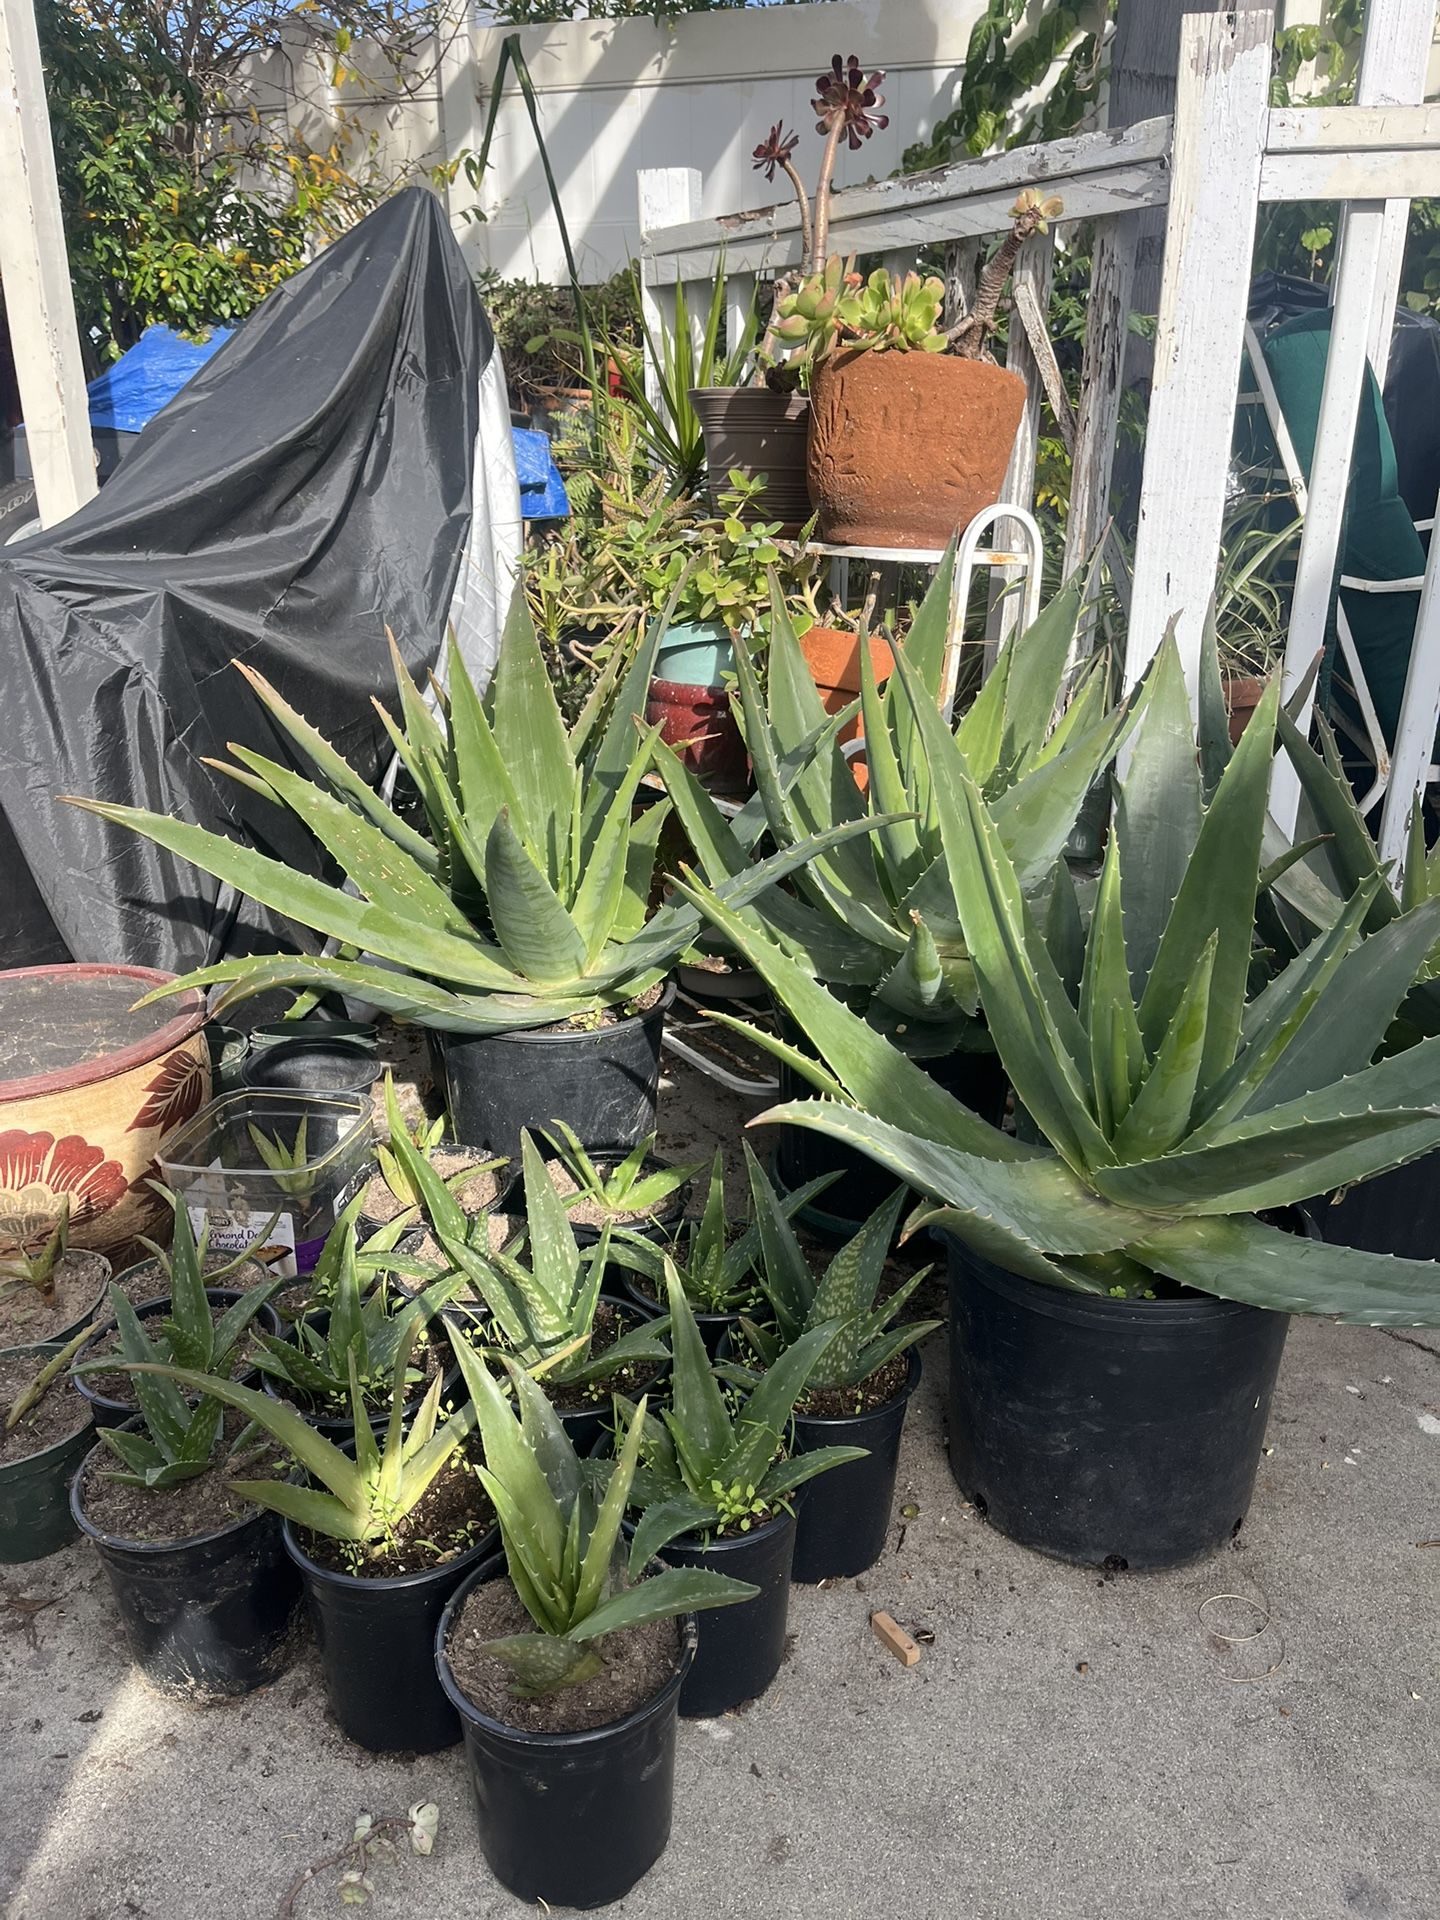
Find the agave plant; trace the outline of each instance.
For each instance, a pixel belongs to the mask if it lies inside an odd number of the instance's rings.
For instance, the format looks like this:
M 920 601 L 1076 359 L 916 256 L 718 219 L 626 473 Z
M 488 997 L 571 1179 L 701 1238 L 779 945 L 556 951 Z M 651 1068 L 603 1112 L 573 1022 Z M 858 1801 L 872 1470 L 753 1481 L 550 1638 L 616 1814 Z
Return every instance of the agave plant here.
M 637 1420 L 644 1438 L 630 1502 L 642 1510 L 633 1535 L 630 1568 L 637 1575 L 666 1544 L 684 1534 L 749 1531 L 783 1509 L 791 1493 L 820 1472 L 865 1456 L 867 1449 L 832 1445 L 786 1459 L 783 1449 L 794 1406 L 838 1325 L 832 1321 L 810 1329 L 785 1351 L 732 1412 L 713 1370 L 692 1312 L 672 1266 L 666 1278 L 674 1358 L 671 1404 L 656 1418 Z
M 758 1286 L 756 1271 L 766 1249 L 759 1223 L 753 1221 L 734 1237 L 725 1199 L 723 1151 L 717 1150 L 712 1166 L 705 1207 L 700 1217 L 683 1220 L 669 1245 L 662 1249 L 646 1236 L 621 1228 L 613 1237 L 619 1260 L 651 1282 L 657 1300 L 663 1298 L 667 1269 L 673 1268 L 690 1306 L 706 1314 L 725 1314 L 754 1303 Z M 834 1182 L 837 1175 L 830 1173 L 806 1183 L 775 1202 L 780 1219 L 787 1222 Z
M 858 1386 L 937 1328 L 939 1321 L 892 1324 L 932 1268 L 921 1268 L 877 1306 L 876 1297 L 906 1195 L 902 1187 L 876 1210 L 834 1255 L 820 1278 L 816 1276 L 784 1212 L 775 1189 L 746 1142 L 747 1169 L 763 1251 L 757 1278 L 774 1319 L 768 1327 L 742 1315 L 741 1328 L 753 1353 L 767 1369 L 803 1336 L 826 1324 L 836 1330 L 808 1373 L 807 1392 Z
M 422 1192 L 437 1243 L 456 1274 L 468 1278 L 490 1325 L 475 1324 L 480 1339 L 492 1333 L 495 1343 L 530 1369 L 548 1362 L 550 1376 L 558 1386 L 600 1381 L 632 1362 L 664 1361 L 669 1354 L 660 1337 L 661 1323 L 651 1321 L 627 1333 L 602 1351 L 592 1351 L 594 1324 L 609 1253 L 609 1228 L 603 1229 L 598 1244 L 581 1254 L 564 1203 L 545 1174 L 543 1159 L 527 1131 L 521 1131 L 522 1159 L 526 1200 L 527 1244 L 498 1251 L 471 1242 L 470 1222 L 437 1174 L 407 1142 L 399 1143 L 402 1161 Z
M 653 622 L 622 680 L 603 675 L 588 706 L 567 734 L 522 591 L 511 602 L 493 682 L 482 700 L 454 643 L 450 646 L 448 689 L 432 712 L 394 653 L 402 727 L 376 702 L 383 724 L 422 801 L 428 833 L 396 814 L 258 672 L 238 666 L 269 715 L 311 768 L 310 780 L 243 746 L 219 769 L 298 817 L 350 883 L 336 887 L 209 830 L 162 815 L 96 801 L 76 801 L 112 822 L 128 826 L 301 926 L 342 944 L 341 958 L 286 954 L 238 957 L 195 972 L 146 997 L 223 984 L 213 1015 L 275 986 L 355 993 L 394 1015 L 448 1032 L 481 1033 L 551 1024 L 630 1003 L 660 981 L 699 924 L 691 908 L 679 901 L 646 920 L 663 804 L 631 818 L 658 729 L 638 730 L 665 617 Z M 816 852 L 865 828 L 863 820 L 756 865 L 720 891 L 746 902 Z
M 1265 811 L 1278 704 L 1273 683 L 1228 760 L 1207 695 L 1198 750 L 1177 651 L 1168 635 L 1152 669 L 1087 934 L 1073 903 L 1040 926 L 1025 899 L 1020 872 L 977 780 L 965 769 L 933 786 L 938 823 L 987 1022 L 1036 1141 L 1004 1135 L 961 1106 L 742 918 L 696 887 L 688 889 L 788 1007 L 825 1064 L 793 1061 L 828 1098 L 787 1104 L 762 1117 L 810 1126 L 857 1146 L 931 1198 L 925 1214 L 978 1252 L 1032 1278 L 1093 1293 L 1144 1296 L 1166 1282 L 1269 1308 L 1326 1313 L 1369 1324 L 1431 1324 L 1440 1305 L 1440 1267 L 1309 1242 L 1264 1216 L 1341 1184 L 1363 1179 L 1440 1146 L 1440 1038 L 1374 1061 L 1394 1012 L 1440 932 L 1440 901 L 1427 901 L 1363 934 L 1382 883 L 1373 875 L 1342 902 L 1334 920 L 1250 997 L 1254 923 L 1263 879 Z M 944 722 L 915 704 L 934 762 L 949 756 Z
M 646 1415 L 643 1399 L 625 1431 L 599 1497 L 544 1393 L 513 1360 L 506 1363 L 514 1394 L 514 1406 L 479 1357 L 463 1349 L 459 1356 L 483 1443 L 485 1463 L 478 1472 L 497 1514 L 511 1582 L 536 1630 L 489 1640 L 484 1649 L 508 1667 L 516 1695 L 529 1698 L 588 1681 L 604 1669 L 604 1637 L 693 1610 L 732 1604 L 755 1597 L 756 1587 L 704 1570 L 666 1569 L 627 1585 L 622 1579 L 621 1530 L 630 1496 Z
M 1086 591 L 1078 581 L 1061 590 L 1031 627 L 1011 641 L 952 737 L 946 725 L 919 725 L 937 714 L 953 580 L 953 545 L 919 608 L 902 650 L 909 670 L 877 689 L 867 648 L 859 650 L 869 790 L 862 796 L 836 741 L 850 710 L 827 717 L 792 626 L 775 598 L 765 694 L 747 658 L 735 662 L 758 795 L 729 823 L 669 749 L 657 745 L 656 758 L 707 883 L 723 900 L 746 870 L 750 850 L 764 831 L 783 849 L 796 850 L 811 836 L 868 819 L 872 833 L 816 853 L 794 872 L 793 890 L 758 897 L 746 916 L 811 973 L 846 995 L 879 1029 L 901 1037 L 912 1055 L 947 1053 L 974 1031 L 978 989 L 943 845 L 936 792 L 968 773 L 983 788 L 999 834 L 1027 895 L 1046 885 L 1086 795 L 1122 739 L 1128 715 L 1108 707 L 1105 663 L 1098 658 L 1082 673 L 1059 717 Z

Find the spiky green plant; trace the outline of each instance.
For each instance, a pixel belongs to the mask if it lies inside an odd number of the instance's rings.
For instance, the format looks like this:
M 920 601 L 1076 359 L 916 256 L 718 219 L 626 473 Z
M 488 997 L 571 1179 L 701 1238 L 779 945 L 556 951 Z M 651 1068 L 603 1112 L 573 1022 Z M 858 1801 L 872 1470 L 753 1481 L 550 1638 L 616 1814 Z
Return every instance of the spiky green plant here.
M 67 1254 L 71 1204 L 69 1194 L 62 1196 L 54 1226 L 41 1244 L 33 1249 L 21 1246 L 0 1263 L 0 1294 L 23 1288 L 31 1289 L 42 1301 L 53 1302 L 56 1272 Z
M 759 1223 L 753 1220 L 734 1236 L 725 1198 L 723 1151 L 717 1149 L 712 1165 L 705 1206 L 700 1217 L 682 1220 L 668 1244 L 662 1248 L 649 1238 L 625 1228 L 616 1229 L 613 1243 L 617 1261 L 646 1277 L 653 1286 L 657 1300 L 663 1298 L 667 1266 L 673 1267 L 691 1307 L 708 1314 L 730 1313 L 755 1303 L 758 1287 L 756 1271 L 764 1250 Z M 782 1217 L 788 1221 L 832 1184 L 837 1175 L 829 1173 L 802 1185 L 777 1203 Z
M 747 1169 L 763 1252 L 757 1271 L 758 1282 L 774 1318 L 771 1326 L 743 1316 L 740 1324 L 753 1354 L 767 1368 L 808 1332 L 828 1324 L 837 1329 L 809 1372 L 807 1392 L 858 1386 L 940 1326 L 938 1320 L 892 1324 L 932 1268 L 920 1269 L 877 1306 L 876 1297 L 907 1193 L 903 1187 L 881 1205 L 834 1255 L 818 1279 L 762 1166 L 745 1142 Z
M 646 1416 L 631 1504 L 641 1509 L 632 1544 L 630 1570 L 637 1575 L 667 1543 L 685 1534 L 748 1530 L 778 1513 L 796 1489 L 825 1470 L 865 1456 L 867 1449 L 832 1445 L 786 1459 L 784 1445 L 794 1406 L 826 1346 L 839 1330 L 834 1321 L 812 1328 L 789 1347 L 732 1411 L 714 1373 L 688 1302 L 672 1265 L 665 1276 L 674 1356 L 671 1402 L 657 1420 Z
M 954 1100 L 738 915 L 689 888 L 802 1027 L 824 1065 L 795 1060 L 828 1099 L 789 1103 L 762 1117 L 811 1127 L 858 1147 L 932 1199 L 926 1214 L 981 1254 L 1039 1280 L 1101 1294 L 1146 1295 L 1167 1282 L 1273 1309 L 1328 1313 L 1367 1324 L 1431 1324 L 1440 1306 L 1440 1267 L 1311 1242 L 1267 1221 L 1266 1213 L 1382 1171 L 1440 1146 L 1440 1039 L 1374 1062 L 1395 1010 L 1440 932 L 1440 901 L 1426 901 L 1361 937 L 1381 883 L 1373 876 L 1344 900 L 1336 918 L 1252 997 L 1247 997 L 1278 701 L 1273 683 L 1232 755 L 1220 746 L 1224 709 L 1203 690 L 1198 750 L 1177 650 L 1168 635 L 1151 671 L 1087 936 L 1073 902 L 1041 927 L 1025 900 L 1020 875 L 978 782 L 962 767 L 933 784 L 939 826 L 986 1019 L 1037 1144 L 1000 1133 Z M 951 760 L 943 722 L 916 703 L 932 768 Z
M 54 1348 L 32 1378 L 24 1384 L 6 1409 L 1 1433 L 8 1434 L 37 1406 L 57 1379 L 66 1372 L 79 1349 L 91 1336 L 93 1328 L 88 1325 L 83 1327 L 66 1342 Z
M 509 1669 L 515 1694 L 528 1698 L 587 1681 L 603 1670 L 606 1636 L 697 1609 L 733 1604 L 755 1597 L 758 1588 L 703 1569 L 666 1569 L 627 1585 L 622 1581 L 621 1529 L 630 1496 L 646 1414 L 643 1399 L 620 1439 L 618 1454 L 597 1490 L 542 1390 L 513 1360 L 506 1363 L 514 1394 L 513 1406 L 480 1358 L 464 1348 L 458 1353 L 479 1426 L 486 1461 L 479 1474 L 497 1514 L 512 1586 L 537 1630 L 487 1641 L 486 1649 Z
M 552 1120 L 553 1132 L 541 1129 L 556 1158 L 575 1183 L 576 1193 L 562 1197 L 567 1211 L 587 1200 L 613 1221 L 659 1212 L 659 1208 L 701 1170 L 703 1163 L 670 1164 L 647 1172 L 645 1162 L 653 1155 L 657 1136 L 653 1132 L 640 1141 L 626 1156 L 608 1170 L 599 1166 L 571 1127 L 561 1119 Z
M 914 1054 L 944 1053 L 961 1044 L 979 1045 L 977 988 L 943 845 L 934 786 L 967 770 L 985 792 L 1000 837 L 1028 896 L 1046 885 L 1088 791 L 1118 747 L 1128 716 L 1109 707 L 1104 661 L 1096 659 L 1075 680 L 1068 664 L 1087 597 L 1079 581 L 1063 587 L 1029 629 L 1012 640 L 957 728 L 919 725 L 920 713 L 936 715 L 955 566 L 952 544 L 900 649 L 909 669 L 877 689 L 868 648 L 859 649 L 869 788 L 862 796 L 836 740 L 852 710 L 827 717 L 795 634 L 778 600 L 772 614 L 767 684 L 763 695 L 750 661 L 737 655 L 736 670 L 758 794 L 729 822 L 670 750 L 657 744 L 657 761 L 706 881 L 722 898 L 745 872 L 752 847 L 766 831 L 782 849 L 797 850 L 807 837 L 868 819 L 872 833 L 816 854 L 795 870 L 791 890 L 758 897 L 744 917 Z
M 448 655 L 448 690 L 432 712 L 394 654 L 403 728 L 376 702 L 380 718 L 422 801 L 428 833 L 403 820 L 257 672 L 239 667 L 271 719 L 310 765 L 310 780 L 243 746 L 220 769 L 298 818 L 352 884 L 336 887 L 202 827 L 143 810 L 86 800 L 75 803 L 134 830 L 294 922 L 342 944 L 343 957 L 284 954 L 235 957 L 156 990 L 147 1000 L 194 987 L 224 986 L 212 1014 L 276 986 L 350 992 L 397 1016 L 446 1031 L 476 1033 L 535 1027 L 630 1004 L 659 981 L 696 932 L 698 918 L 684 901 L 646 918 L 664 804 L 631 818 L 658 729 L 638 730 L 665 615 L 653 622 L 607 702 L 590 703 L 567 734 L 522 591 L 513 596 L 493 681 L 482 700 L 453 642 Z M 721 890 L 742 904 L 836 841 L 865 829 L 862 821 L 758 863 Z
M 436 1241 L 450 1266 L 468 1279 L 484 1310 L 460 1310 L 454 1320 L 461 1336 L 468 1330 L 480 1345 L 493 1344 L 531 1368 L 550 1362 L 550 1376 L 558 1386 L 599 1382 L 630 1363 L 668 1359 L 660 1322 L 648 1322 L 599 1352 L 592 1351 L 594 1324 L 609 1253 L 608 1225 L 597 1244 L 581 1254 L 566 1208 L 544 1171 L 544 1161 L 527 1131 L 521 1132 L 527 1227 L 526 1244 L 498 1251 L 474 1242 L 468 1218 L 435 1172 L 406 1141 L 400 1145 L 401 1158 L 422 1192 Z

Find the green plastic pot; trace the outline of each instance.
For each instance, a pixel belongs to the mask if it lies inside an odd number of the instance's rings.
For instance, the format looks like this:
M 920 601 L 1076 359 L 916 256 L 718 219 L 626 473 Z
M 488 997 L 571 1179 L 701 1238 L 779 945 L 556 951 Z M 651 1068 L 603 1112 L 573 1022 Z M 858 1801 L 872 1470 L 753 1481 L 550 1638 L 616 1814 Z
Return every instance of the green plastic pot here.
M 71 1543 L 78 1536 L 69 1503 L 69 1484 L 94 1440 L 86 1404 L 75 1394 L 77 1412 L 84 1417 L 77 1431 L 30 1456 L 0 1463 L 0 1564 L 21 1564 L 45 1558 Z M 61 1350 L 61 1341 L 0 1351 L 0 1359 L 22 1354 L 33 1357 L 35 1373 Z M 64 1392 L 65 1386 L 59 1382 L 51 1391 Z
M 733 673 L 733 649 L 729 634 L 719 622 L 681 623 L 670 624 L 659 645 L 653 671 L 655 679 L 691 686 L 719 688 L 727 673 Z

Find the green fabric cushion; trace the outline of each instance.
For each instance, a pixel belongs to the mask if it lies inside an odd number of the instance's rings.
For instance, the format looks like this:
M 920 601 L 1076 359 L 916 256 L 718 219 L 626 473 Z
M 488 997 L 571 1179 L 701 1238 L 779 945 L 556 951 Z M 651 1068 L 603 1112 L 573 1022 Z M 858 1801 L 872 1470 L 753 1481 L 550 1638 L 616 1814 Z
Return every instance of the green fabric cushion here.
M 1378 384 L 1368 367 L 1357 425 L 1341 571 L 1368 579 L 1391 580 L 1424 574 L 1426 549 L 1398 492 L 1396 458 Z M 1413 639 L 1419 593 L 1373 595 L 1346 590 L 1342 600 L 1386 741 L 1393 745 Z M 1323 309 L 1282 323 L 1263 343 L 1264 355 L 1304 474 L 1310 476 L 1330 335 L 1330 312 Z

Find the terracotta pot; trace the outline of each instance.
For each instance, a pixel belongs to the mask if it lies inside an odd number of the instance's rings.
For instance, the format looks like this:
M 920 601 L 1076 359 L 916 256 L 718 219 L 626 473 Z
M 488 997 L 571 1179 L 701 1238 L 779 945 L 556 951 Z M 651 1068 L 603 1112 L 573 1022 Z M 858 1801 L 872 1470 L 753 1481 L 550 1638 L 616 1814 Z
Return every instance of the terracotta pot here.
M 704 432 L 707 464 L 707 487 L 712 510 L 718 512 L 718 494 L 728 486 L 728 472 L 735 467 L 749 475 L 764 474 L 767 483 L 764 492 L 740 514 L 743 521 L 781 521 L 783 532 L 794 533 L 812 514 L 806 479 L 807 437 L 809 402 L 804 394 L 778 394 L 763 387 L 694 389 L 688 394 Z
M 1224 698 L 1229 721 L 1229 734 L 1232 745 L 1237 745 L 1268 684 L 1264 677 L 1253 676 L 1225 675 L 1223 681 Z
M 50 1231 L 69 1196 L 72 1245 L 112 1255 L 152 1228 L 164 1207 L 147 1186 L 163 1138 L 210 1098 L 211 1074 L 203 995 L 197 991 L 132 1012 L 134 1000 L 175 976 L 143 968 L 105 965 L 57 965 L 0 973 L 0 1029 L 6 1033 L 10 1079 L 0 1083 L 0 1257 Z
M 816 625 L 800 638 L 801 647 L 827 714 L 835 714 L 855 700 L 860 693 L 860 645 L 857 633 Z M 889 643 L 876 636 L 869 637 L 869 653 L 878 685 L 884 683 L 893 671 L 894 659 Z M 841 729 L 837 738 L 842 746 L 863 736 L 863 721 L 858 715 Z M 868 771 L 861 756 L 850 761 L 857 784 L 863 792 L 868 787 Z
M 721 689 L 652 678 L 645 717 L 650 725 L 661 723 L 664 743 L 679 750 L 683 764 L 713 792 L 731 796 L 745 791 L 748 779 L 748 760 L 741 732 L 732 712 L 728 693 Z
M 807 472 L 811 501 L 818 511 L 820 538 L 844 544 L 938 549 L 981 510 L 999 500 L 1026 396 L 1021 378 L 989 363 L 920 352 L 842 354 L 823 362 L 813 374 Z

